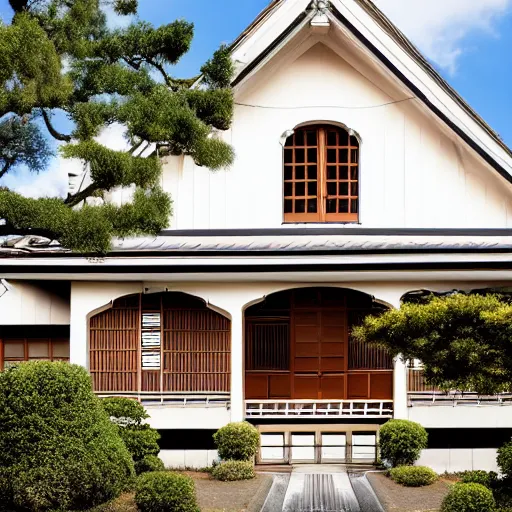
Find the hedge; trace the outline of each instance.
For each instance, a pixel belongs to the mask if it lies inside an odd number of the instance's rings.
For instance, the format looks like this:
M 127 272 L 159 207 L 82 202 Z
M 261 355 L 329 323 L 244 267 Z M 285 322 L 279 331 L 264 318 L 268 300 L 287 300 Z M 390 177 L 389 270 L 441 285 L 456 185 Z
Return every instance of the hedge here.
M 135 463 L 135 470 L 138 476 L 139 475 L 146 472 L 162 471 L 166 470 L 163 462 L 158 456 L 154 455 L 146 455 L 144 458 L 136 462 Z
M 399 466 L 390 470 L 389 475 L 392 480 L 401 485 L 408 487 L 418 487 L 431 485 L 436 481 L 438 477 L 436 473 L 430 468 L 422 466 Z
M 231 423 L 219 429 L 213 436 L 217 447 L 220 458 L 224 460 L 251 460 L 256 454 L 259 444 L 259 435 L 258 431 L 254 426 L 247 422 L 240 422 L 236 423 Z
M 218 465 L 213 468 L 211 474 L 216 480 L 225 481 L 232 481 L 249 480 L 255 477 L 254 465 L 252 461 L 227 460 Z
M 495 501 L 492 492 L 483 485 L 475 483 L 458 483 L 453 485 L 449 493 L 445 498 L 442 504 L 441 512 L 494 512 L 495 508 Z
M 135 500 L 137 506 L 140 512 L 199 512 L 199 508 L 197 504 L 195 486 L 192 478 L 181 474 L 170 472 L 153 472 L 149 473 L 145 473 L 138 477 L 136 485 Z
M 85 369 L 79 366 L 61 362 L 36 361 L 24 363 L 5 369 L 0 376 L 0 508 L 11 511 L 30 510 L 41 512 L 52 510 L 77 510 L 92 507 L 117 497 L 134 477 L 133 461 L 117 431 L 116 426 L 111 423 L 99 400 L 92 391 L 91 380 Z
M 380 432 L 380 454 L 381 458 L 387 461 L 394 467 L 414 464 L 418 459 L 422 450 L 427 447 L 428 435 L 426 431 L 420 424 L 406 420 L 390 420 L 381 427 Z
M 493 472 L 489 472 L 481 470 L 473 470 L 461 473 L 461 481 L 464 483 L 477 483 L 483 485 L 491 490 L 498 477 L 497 473 Z

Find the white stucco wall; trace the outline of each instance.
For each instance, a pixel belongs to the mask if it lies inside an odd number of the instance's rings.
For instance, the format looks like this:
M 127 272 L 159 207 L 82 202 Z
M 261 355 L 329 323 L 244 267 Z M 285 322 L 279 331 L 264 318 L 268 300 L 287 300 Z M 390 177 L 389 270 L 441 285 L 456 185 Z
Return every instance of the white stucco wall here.
M 441 474 L 445 472 L 451 473 L 469 470 L 481 470 L 498 472 L 498 468 L 496 463 L 497 449 L 428 449 L 423 451 L 416 465 L 426 466 Z
M 146 410 L 150 416 L 147 420 L 148 424 L 153 428 L 158 429 L 218 429 L 231 421 L 230 410 L 226 407 L 217 406 L 213 407 L 202 407 L 190 406 L 180 407 L 161 405 L 156 406 L 146 406 Z
M 287 49 L 236 91 L 236 107 L 232 129 L 222 136 L 235 147 L 237 158 L 232 168 L 213 173 L 206 169 L 196 167 L 189 157 L 169 157 L 164 167 L 163 187 L 173 195 L 175 211 L 171 226 L 178 229 L 209 228 L 279 228 L 282 222 L 282 150 L 280 139 L 283 133 L 302 123 L 326 121 L 346 125 L 361 136 L 361 186 L 360 223 L 364 227 L 504 227 L 512 225 L 511 188 L 475 156 L 472 151 L 437 121 L 423 112 L 414 101 L 389 104 L 397 99 L 396 88 L 351 50 L 329 36 L 325 39 L 310 38 Z
M 70 312 L 69 299 L 55 292 L 51 283 L 10 281 L 0 285 L 0 325 L 70 325 Z M 56 286 L 61 284 L 56 282 Z
M 166 468 L 177 469 L 199 469 L 212 466 L 213 462 L 218 459 L 218 452 L 215 450 L 160 450 L 159 455 L 160 459 L 163 461 Z

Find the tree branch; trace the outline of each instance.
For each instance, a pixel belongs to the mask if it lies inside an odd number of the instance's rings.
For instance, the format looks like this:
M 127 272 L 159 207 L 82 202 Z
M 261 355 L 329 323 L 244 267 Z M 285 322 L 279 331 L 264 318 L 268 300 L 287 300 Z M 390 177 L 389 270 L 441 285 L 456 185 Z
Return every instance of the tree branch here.
M 175 87 L 175 83 L 173 81 L 167 74 L 165 71 L 164 67 L 159 63 L 151 59 L 147 59 L 147 62 L 156 68 L 161 74 L 162 75 L 167 86 L 173 88 Z
M 99 189 L 98 185 L 91 183 L 88 187 L 74 195 L 69 195 L 64 202 L 66 205 L 72 207 L 77 205 L 92 195 L 95 191 Z
M 55 129 L 51 123 L 50 118 L 48 114 L 45 109 L 41 109 L 43 118 L 45 122 L 47 128 L 50 134 L 56 139 L 63 142 L 71 142 L 72 138 L 70 135 L 66 135 L 62 134 Z
M 1 170 L 0 171 L 0 179 L 3 177 L 12 166 L 15 162 L 14 160 L 7 160 L 5 164 Z

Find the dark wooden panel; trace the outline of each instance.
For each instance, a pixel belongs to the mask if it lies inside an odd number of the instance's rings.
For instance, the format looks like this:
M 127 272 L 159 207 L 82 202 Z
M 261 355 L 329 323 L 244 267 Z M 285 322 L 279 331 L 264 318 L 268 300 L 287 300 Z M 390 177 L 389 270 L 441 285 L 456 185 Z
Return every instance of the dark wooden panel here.
M 290 374 L 285 374 L 281 375 L 269 375 L 269 398 L 291 398 L 291 383 Z
M 370 373 L 370 399 L 386 399 L 393 400 L 393 372 L 392 371 L 388 372 Z
M 246 399 L 266 399 L 269 397 L 268 382 L 268 375 L 264 374 L 256 374 L 246 373 L 245 384 L 245 393 Z
M 347 399 L 369 399 L 368 386 L 368 373 L 363 373 L 361 374 L 348 374 L 348 388 Z
M 334 357 L 322 357 L 320 363 L 320 370 L 323 372 L 334 372 L 343 373 L 345 364 L 344 362 L 344 358 Z
M 322 342 L 321 345 L 321 351 L 322 357 L 331 357 L 333 356 L 344 357 L 345 348 L 343 342 L 332 343 L 328 343 Z
M 316 342 L 306 342 L 296 343 L 295 348 L 295 356 L 298 357 L 319 356 L 319 343 L 315 341 Z
M 322 399 L 330 399 L 341 400 L 345 398 L 345 377 L 337 375 L 338 376 L 331 376 L 325 375 L 320 378 L 321 396 Z
M 318 357 L 314 358 L 315 357 L 306 358 L 308 357 L 295 358 L 295 372 L 318 372 L 320 369 L 320 362 Z
M 294 399 L 317 399 L 319 392 L 319 380 L 317 376 L 311 376 L 295 375 L 294 380 Z

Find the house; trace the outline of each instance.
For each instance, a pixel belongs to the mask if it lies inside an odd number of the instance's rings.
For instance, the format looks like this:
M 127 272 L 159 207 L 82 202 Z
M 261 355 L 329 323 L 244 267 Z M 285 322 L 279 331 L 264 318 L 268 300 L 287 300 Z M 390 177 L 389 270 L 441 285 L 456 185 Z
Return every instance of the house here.
M 137 397 L 148 409 L 151 424 L 162 432 L 162 458 L 171 466 L 205 466 L 215 458 L 210 434 L 228 422 L 247 419 L 259 427 L 261 434 L 260 463 L 375 461 L 379 427 L 392 417 L 416 420 L 428 428 L 431 443 L 419 461 L 438 470 L 495 469 L 496 448 L 512 436 L 512 409 L 509 395 L 485 398 L 458 393 L 443 395 L 425 387 L 419 367 L 392 360 L 384 352 L 355 343 L 349 332 L 365 315 L 396 307 L 420 293 L 511 287 L 512 275 L 512 154 L 492 129 L 469 107 L 370 0 L 274 0 L 231 46 L 237 72 L 234 81 L 236 108 L 232 128 L 221 135 L 234 146 L 238 158 L 230 169 L 214 173 L 195 166 L 190 157 L 166 156 L 162 186 L 173 195 L 175 212 L 168 229 L 155 238 L 117 240 L 111 253 L 101 258 L 70 253 L 57 246 L 11 240 L 0 249 L 0 366 L 27 359 L 67 360 L 87 367 L 98 395 Z

